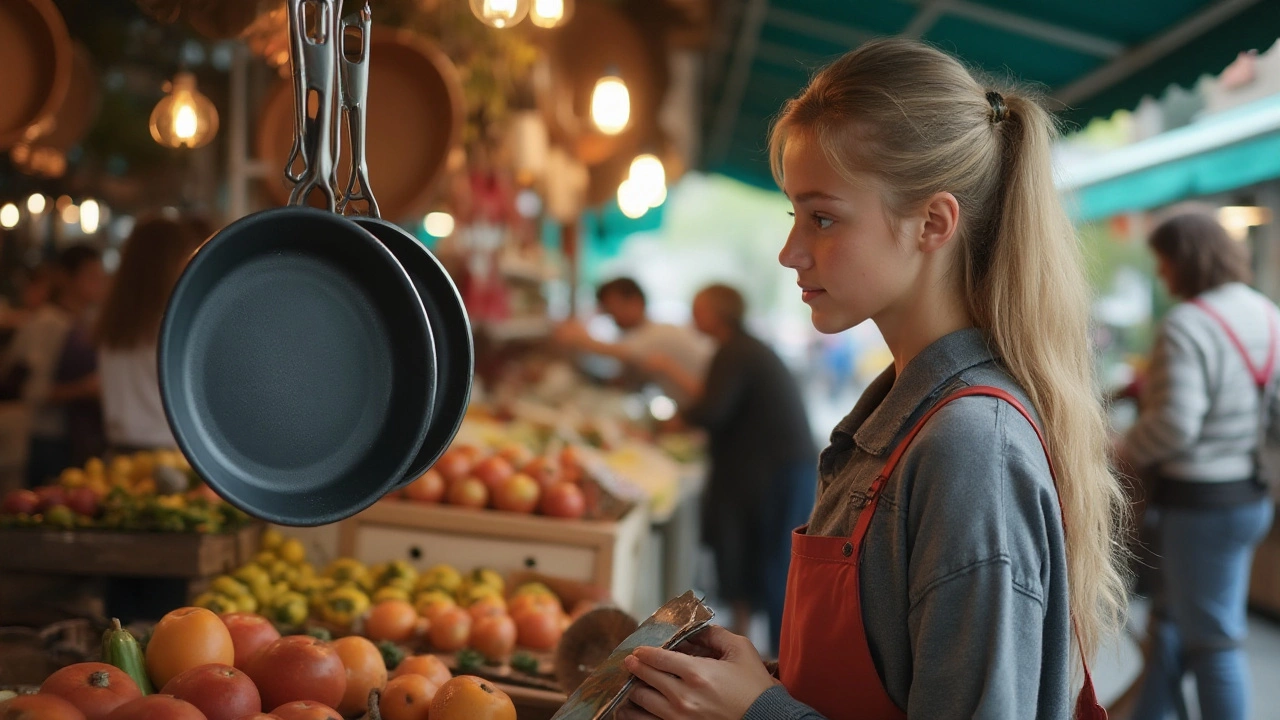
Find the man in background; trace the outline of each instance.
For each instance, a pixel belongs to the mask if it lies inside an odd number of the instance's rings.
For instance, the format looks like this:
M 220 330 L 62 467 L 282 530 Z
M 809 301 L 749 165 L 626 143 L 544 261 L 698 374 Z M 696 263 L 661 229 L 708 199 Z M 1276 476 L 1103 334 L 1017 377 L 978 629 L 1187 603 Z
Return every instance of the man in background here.
M 576 321 L 568 321 L 556 330 L 555 339 L 565 345 L 577 350 L 613 358 L 624 363 L 627 376 L 634 380 L 655 382 L 670 396 L 678 402 L 687 401 L 682 388 L 664 375 L 654 375 L 644 370 L 652 357 L 659 356 L 697 378 L 703 378 L 715 349 L 712 343 L 691 328 L 651 321 L 648 317 L 646 296 L 636 281 L 622 276 L 601 285 L 597 290 L 597 304 L 600 311 L 611 317 L 621 332 L 621 337 L 614 344 L 593 339 L 582 324 Z

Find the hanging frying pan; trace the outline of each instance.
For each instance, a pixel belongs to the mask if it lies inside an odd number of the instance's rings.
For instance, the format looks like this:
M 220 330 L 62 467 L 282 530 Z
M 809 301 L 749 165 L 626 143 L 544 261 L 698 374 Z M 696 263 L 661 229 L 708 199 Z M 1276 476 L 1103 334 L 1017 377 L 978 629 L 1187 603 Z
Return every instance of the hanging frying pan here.
M 343 196 L 341 211 L 354 209 L 353 203 L 364 201 L 368 207 L 368 216 L 351 216 L 354 222 L 378 238 L 398 259 L 412 280 L 425 307 L 435 341 L 437 380 L 434 413 L 425 440 L 401 485 L 407 485 L 432 466 L 452 441 L 463 421 L 469 400 L 474 370 L 474 348 L 469 320 L 461 297 L 451 278 L 442 265 L 418 240 L 398 226 L 381 219 L 379 205 L 369 184 L 366 139 L 371 38 L 371 19 L 367 3 L 364 9 L 343 19 L 341 37 L 350 37 L 349 29 L 358 27 L 361 34 L 361 56 L 354 60 L 344 52 L 340 62 L 342 106 L 349 127 L 351 154 L 349 180 Z
M 0 6 L 0 91 L 0 151 L 41 132 L 39 124 L 53 115 L 65 99 L 70 81 L 72 64 L 71 41 L 64 21 L 52 0 L 2 0 Z
M 465 121 L 465 101 L 458 72 L 447 56 L 430 41 L 412 32 L 377 25 L 371 33 L 371 54 L 379 59 L 370 69 L 368 89 L 371 104 L 383 110 L 369 117 L 368 162 L 377 168 L 381 215 L 393 221 L 408 220 L 419 221 L 433 206 L 450 152 L 460 144 Z M 289 87 L 283 82 L 268 91 L 259 120 L 255 151 L 259 158 L 274 165 L 285 163 L 293 140 Z M 288 197 L 289 185 L 282 183 L 267 183 L 267 192 L 280 203 Z M 338 162 L 338 177 L 349 177 L 349 164 L 345 156 Z
M 308 94 L 318 98 L 316 115 L 304 119 L 301 152 L 306 168 L 287 208 L 264 211 L 239 220 L 212 237 L 193 258 L 173 291 L 161 329 L 159 368 L 165 411 L 180 446 L 199 475 L 232 504 L 264 520 L 287 525 L 317 525 L 341 520 L 368 506 L 401 482 L 422 446 L 432 411 L 436 380 L 434 345 L 426 313 L 412 282 L 392 253 L 368 232 L 338 214 L 301 206 L 308 194 L 320 189 L 333 209 L 331 134 L 338 22 L 334 0 L 289 0 L 297 111 L 306 114 Z M 321 17 L 316 34 L 305 33 L 302 15 L 306 2 Z

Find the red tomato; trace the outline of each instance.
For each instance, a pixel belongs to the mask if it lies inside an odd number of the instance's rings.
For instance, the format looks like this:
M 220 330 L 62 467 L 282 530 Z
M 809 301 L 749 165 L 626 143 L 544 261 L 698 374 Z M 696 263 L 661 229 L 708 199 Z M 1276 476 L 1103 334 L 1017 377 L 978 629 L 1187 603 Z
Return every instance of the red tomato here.
M 532 460 L 534 456 L 533 452 L 523 444 L 515 443 L 511 443 L 502 447 L 498 452 L 498 456 L 506 460 L 515 467 L 523 466 Z
M 6 494 L 0 509 L 5 514 L 24 514 L 31 515 L 38 512 L 41 499 L 34 491 L 26 489 L 16 489 Z
M 486 485 L 491 494 L 496 493 L 503 483 L 514 474 L 514 468 L 508 460 L 500 456 L 492 456 L 482 461 L 474 468 L 472 475 L 477 478 Z
M 446 491 L 446 482 L 443 475 L 437 470 L 429 469 L 404 489 L 404 496 L 411 500 L 428 503 L 439 503 L 443 498 Z
M 543 491 L 561 481 L 562 477 L 560 468 L 557 462 L 549 457 L 544 456 L 536 458 L 524 466 L 521 471 L 535 480 Z
M 502 483 L 494 495 L 494 504 L 497 509 L 517 513 L 531 513 L 537 506 L 541 493 L 541 489 L 536 481 L 528 475 L 522 474 L 515 474 Z
M 489 491 L 486 485 L 478 479 L 472 476 L 451 482 L 448 491 L 448 502 L 454 506 L 482 509 L 487 506 L 489 498 Z
M 263 707 L 277 707 L 294 701 L 307 700 L 333 707 L 341 703 L 346 690 L 346 673 L 338 654 L 329 644 L 310 636 L 286 636 L 274 642 L 251 659 L 247 673 L 260 691 Z
M 469 452 L 459 447 L 450 447 L 432 467 L 438 470 L 448 484 L 469 476 L 477 460 Z
M 147 696 L 134 700 L 119 707 L 108 716 L 107 720 L 208 720 L 201 711 L 191 704 L 168 695 L 157 694 Z
M 56 695 L 44 694 L 21 695 L 0 703 L 0 720 L 86 720 L 84 715 L 76 706 Z
M 203 712 L 209 720 L 235 720 L 241 716 L 261 711 L 262 705 L 257 688 L 245 673 L 233 667 L 217 664 L 207 664 L 184 672 L 168 682 L 160 691 L 190 703 Z
M 562 482 L 550 488 L 544 495 L 541 504 L 541 511 L 547 516 L 571 519 L 581 518 L 585 513 L 586 507 L 585 496 L 577 485 L 569 482 Z
M 92 489 L 85 487 L 71 489 L 66 494 L 66 505 L 73 511 L 79 515 L 91 518 L 96 517 L 100 508 L 100 498 Z
M 281 637 L 280 633 L 266 617 L 253 613 L 238 612 L 225 614 L 220 617 L 231 635 L 234 649 L 234 667 L 244 670 L 252 656 Z
M 141 691 L 132 678 L 122 670 L 108 664 L 96 662 L 86 662 L 65 667 L 50 675 L 40 687 L 40 693 L 58 696 L 72 704 L 83 713 L 87 720 L 101 720 L 119 706 L 142 696 Z

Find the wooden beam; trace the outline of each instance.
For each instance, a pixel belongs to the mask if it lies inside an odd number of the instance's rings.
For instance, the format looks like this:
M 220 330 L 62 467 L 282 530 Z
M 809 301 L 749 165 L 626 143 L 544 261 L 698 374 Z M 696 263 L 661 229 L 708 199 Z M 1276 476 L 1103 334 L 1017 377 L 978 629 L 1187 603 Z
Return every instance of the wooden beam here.
M 725 84 L 725 89 L 717 109 L 708 157 L 711 164 L 722 163 L 729 151 L 737 117 L 750 76 L 752 64 L 769 7 L 769 0 L 748 0 L 735 45 L 732 62 Z
M 1072 105 L 1115 85 L 1138 71 L 1151 65 L 1182 47 L 1192 40 L 1256 4 L 1260 0 L 1221 0 L 1162 34 L 1131 50 L 1100 68 L 1056 91 L 1053 96 L 1064 104 Z

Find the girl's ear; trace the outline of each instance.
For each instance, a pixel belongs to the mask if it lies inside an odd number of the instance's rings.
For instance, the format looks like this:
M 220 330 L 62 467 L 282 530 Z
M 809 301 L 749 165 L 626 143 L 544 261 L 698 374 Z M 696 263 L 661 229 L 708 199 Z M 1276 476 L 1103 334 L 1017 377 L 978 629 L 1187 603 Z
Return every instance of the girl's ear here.
M 919 249 L 923 252 L 932 252 L 946 246 L 954 237 L 958 228 L 959 218 L 959 208 L 957 199 L 950 192 L 940 192 L 929 198 L 922 210 L 924 223 L 920 226 L 920 233 L 917 241 Z

